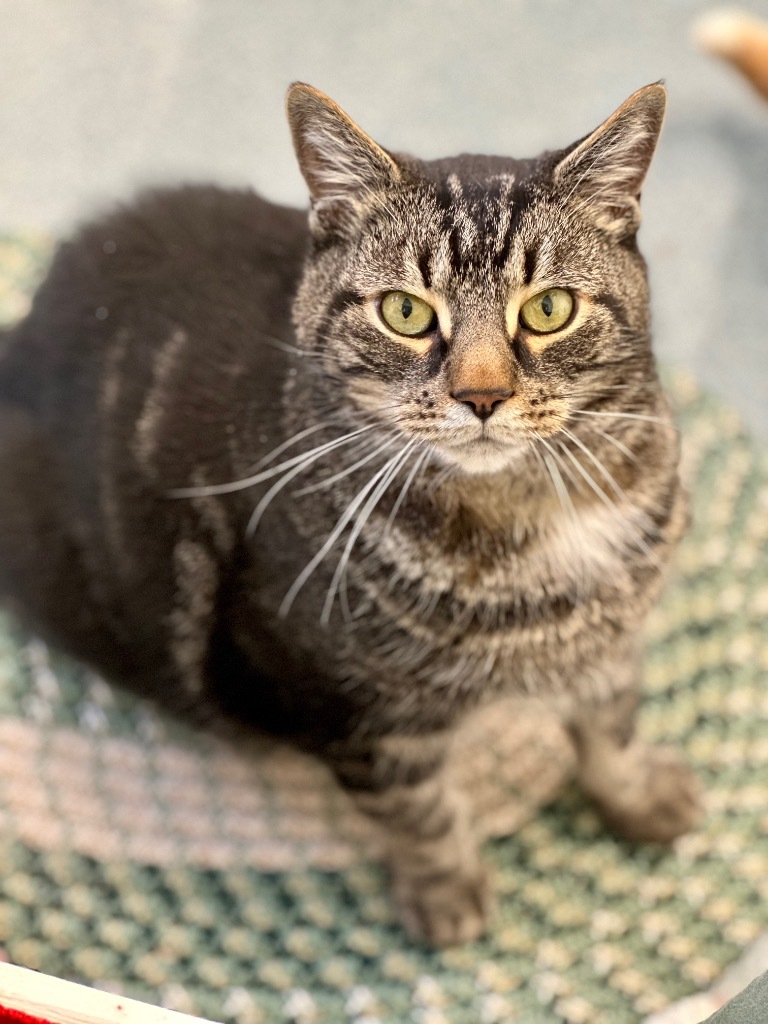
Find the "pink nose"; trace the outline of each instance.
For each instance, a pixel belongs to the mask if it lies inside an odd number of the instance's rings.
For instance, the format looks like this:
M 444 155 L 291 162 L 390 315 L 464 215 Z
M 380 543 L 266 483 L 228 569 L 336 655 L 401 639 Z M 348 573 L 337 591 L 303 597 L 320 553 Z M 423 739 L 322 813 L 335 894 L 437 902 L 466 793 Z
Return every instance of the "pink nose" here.
M 470 407 L 476 416 L 485 422 L 503 402 L 512 396 L 513 392 L 508 390 L 474 391 L 468 389 L 452 393 L 454 399 Z

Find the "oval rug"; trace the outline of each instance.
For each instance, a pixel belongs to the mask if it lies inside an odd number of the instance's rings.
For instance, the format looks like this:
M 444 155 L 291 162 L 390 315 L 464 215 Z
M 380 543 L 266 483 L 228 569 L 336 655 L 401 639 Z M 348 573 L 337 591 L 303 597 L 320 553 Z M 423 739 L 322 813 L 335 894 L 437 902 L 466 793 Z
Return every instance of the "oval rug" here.
M 684 438 L 684 473 L 693 497 L 694 525 L 680 550 L 664 599 L 651 618 L 641 732 L 684 750 L 705 784 L 708 815 L 699 830 L 666 851 L 623 843 L 608 835 L 570 781 L 572 755 L 558 725 L 542 713 L 499 708 L 475 718 L 459 739 L 466 749 L 460 783 L 469 790 L 488 839 L 486 853 L 496 877 L 498 910 L 490 936 L 472 946 L 435 954 L 408 942 L 391 914 L 376 837 L 317 763 L 280 745 L 264 742 L 232 743 L 192 732 L 56 654 L 3 616 L 0 627 L 0 955 L 15 963 L 221 1021 L 310 1024 L 502 1024 L 506 1021 L 634 1024 L 678 998 L 709 986 L 768 923 L 768 462 L 732 413 L 704 395 L 686 378 L 668 379 Z M 20 316 L 47 249 L 42 242 L 0 239 L 0 318 Z

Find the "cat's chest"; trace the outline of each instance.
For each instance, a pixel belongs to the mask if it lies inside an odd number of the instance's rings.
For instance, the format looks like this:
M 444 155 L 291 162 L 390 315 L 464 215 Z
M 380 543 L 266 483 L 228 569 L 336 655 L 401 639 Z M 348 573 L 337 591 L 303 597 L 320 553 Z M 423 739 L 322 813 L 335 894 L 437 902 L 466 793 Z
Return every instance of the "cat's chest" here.
M 534 570 L 588 589 L 595 589 L 615 587 L 631 577 L 631 567 L 638 555 L 648 551 L 646 532 L 649 526 L 648 517 L 640 510 L 627 502 L 622 503 L 596 504 L 560 518 L 543 537 L 538 552 L 532 561 Z
M 393 714 L 441 716 L 507 691 L 534 694 L 553 692 L 567 680 L 582 676 L 587 665 L 608 654 L 617 632 L 637 625 L 646 609 L 648 585 L 636 568 L 642 516 L 635 509 L 594 506 L 552 521 L 516 549 L 491 543 L 474 550 L 470 545 L 442 551 L 438 542 L 392 530 L 382 545 L 380 572 L 366 575 L 363 569 L 372 565 L 370 553 L 355 581 L 367 594 L 363 629 L 353 628 L 343 655 L 362 677 L 376 678 L 394 709 Z
M 629 580 L 631 559 L 645 546 L 645 517 L 638 509 L 626 503 L 609 505 L 597 504 L 555 515 L 538 523 L 529 516 L 516 535 L 513 528 L 505 538 L 496 533 L 475 531 L 458 543 L 446 546 L 439 537 L 394 531 L 382 542 L 386 559 L 394 565 L 399 576 L 425 593 L 442 596 L 464 606 L 484 606 L 503 603 L 524 604 L 527 597 L 538 600 L 545 596 L 569 591 L 585 595 L 607 587 L 614 588 Z

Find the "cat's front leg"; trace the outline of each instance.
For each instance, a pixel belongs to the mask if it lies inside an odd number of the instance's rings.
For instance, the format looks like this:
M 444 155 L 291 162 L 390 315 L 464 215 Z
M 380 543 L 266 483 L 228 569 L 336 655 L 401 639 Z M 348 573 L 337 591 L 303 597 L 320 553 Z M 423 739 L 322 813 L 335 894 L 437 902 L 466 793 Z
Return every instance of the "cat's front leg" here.
M 693 772 L 676 751 L 668 747 L 648 745 L 635 735 L 635 719 L 638 702 L 638 692 L 633 688 L 624 690 L 606 702 L 582 706 L 570 716 L 568 725 L 576 746 L 578 761 L 577 771 L 580 784 L 596 803 L 608 825 L 622 837 L 635 841 L 669 842 L 695 827 L 702 814 L 700 787 Z
M 361 811 L 381 825 L 387 843 L 393 894 L 403 925 L 412 936 L 435 946 L 446 946 L 473 941 L 485 931 L 490 908 L 490 887 L 464 800 L 446 781 L 443 765 L 449 738 L 443 733 L 424 737 L 390 737 L 363 744 L 337 746 L 328 758 L 335 774 Z

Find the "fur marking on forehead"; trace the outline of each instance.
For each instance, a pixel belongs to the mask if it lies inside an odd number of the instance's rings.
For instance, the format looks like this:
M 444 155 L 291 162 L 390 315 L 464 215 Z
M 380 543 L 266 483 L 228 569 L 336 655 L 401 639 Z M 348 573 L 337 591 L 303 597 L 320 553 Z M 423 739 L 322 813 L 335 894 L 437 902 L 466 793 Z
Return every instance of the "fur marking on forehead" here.
M 486 280 L 490 276 L 495 278 L 508 262 L 513 245 L 520 197 L 516 196 L 517 187 L 515 175 L 511 173 L 495 174 L 480 178 L 467 178 L 452 171 L 434 191 L 439 211 L 439 227 L 435 250 L 444 286 L 449 282 Z

